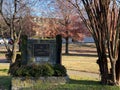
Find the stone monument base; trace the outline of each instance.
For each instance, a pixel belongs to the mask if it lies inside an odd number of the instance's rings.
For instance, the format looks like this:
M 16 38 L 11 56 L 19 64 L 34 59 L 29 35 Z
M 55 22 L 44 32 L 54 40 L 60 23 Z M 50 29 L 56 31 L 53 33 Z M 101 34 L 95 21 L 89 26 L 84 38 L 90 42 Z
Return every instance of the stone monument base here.
M 13 77 L 11 83 L 11 90 L 20 90 L 25 88 L 29 88 L 27 89 L 34 87 L 38 85 L 42 85 L 49 84 L 55 85 L 64 84 L 68 82 L 69 80 L 68 76 L 62 77 L 57 77 L 54 76 L 50 77 L 43 77 L 35 78 L 31 77 L 27 78 L 23 77 Z

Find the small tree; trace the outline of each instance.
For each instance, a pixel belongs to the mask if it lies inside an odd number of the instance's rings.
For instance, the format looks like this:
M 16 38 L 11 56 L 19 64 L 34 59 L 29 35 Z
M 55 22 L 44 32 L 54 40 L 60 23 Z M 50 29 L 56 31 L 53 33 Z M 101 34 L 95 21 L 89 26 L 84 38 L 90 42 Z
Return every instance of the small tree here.
M 84 24 L 79 20 L 81 20 L 78 16 L 78 15 L 74 9 L 73 6 L 69 5 L 71 4 L 69 3 L 68 2 L 64 0 L 65 1 L 59 0 L 55 1 L 53 0 L 51 4 L 53 8 L 54 5 L 54 13 L 53 13 L 54 15 L 52 16 L 57 17 L 56 20 L 59 16 L 59 18 L 55 24 L 54 25 L 56 29 L 54 30 L 58 31 L 55 33 L 60 34 L 61 34 L 64 39 L 65 37 L 65 54 L 68 54 L 69 52 L 69 40 L 70 38 L 76 40 L 76 41 L 81 40 L 81 42 L 84 38 L 85 37 L 89 35 L 90 35 L 88 31 L 83 29 L 87 29 Z
M 30 1 L 26 0 L 16 0 L 10 1 L 12 0 L 8 1 L 4 0 L 0 0 L 0 13 L 7 26 L 9 27 L 10 32 L 10 36 L 13 41 L 12 50 L 8 52 L 11 53 L 12 57 L 11 55 L 12 59 L 11 57 L 11 64 L 15 62 L 16 58 L 17 50 L 17 45 L 20 39 L 20 36 L 23 29 L 23 18 L 26 14 L 29 8 L 28 9 L 28 5 Z
M 58 11 L 57 11 L 59 15 L 59 17 L 63 18 L 62 19 L 59 23 L 62 25 L 60 26 L 64 28 L 63 29 L 62 34 L 64 31 L 64 35 L 63 33 L 66 43 L 65 44 L 65 54 L 68 54 L 69 52 L 69 47 L 68 49 L 69 45 L 69 40 L 70 36 L 69 33 L 70 29 L 69 31 L 69 26 L 71 23 L 71 18 L 70 20 L 71 16 L 72 12 L 73 12 L 72 7 L 70 7 L 69 3 L 65 1 L 62 1 L 62 2 L 59 0 L 56 1 L 56 2 L 58 9 Z

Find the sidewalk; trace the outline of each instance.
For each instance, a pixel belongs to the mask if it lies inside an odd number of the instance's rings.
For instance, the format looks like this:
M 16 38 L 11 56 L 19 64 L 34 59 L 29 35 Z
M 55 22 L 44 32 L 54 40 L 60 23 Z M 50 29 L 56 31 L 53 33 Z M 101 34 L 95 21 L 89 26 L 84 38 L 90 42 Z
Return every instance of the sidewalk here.
M 99 80 L 100 79 L 100 75 L 96 73 L 85 72 L 81 71 L 71 70 L 67 70 L 67 73 L 68 75 L 79 76 L 82 78 L 83 76 L 83 78 L 86 77 L 91 79 L 92 78 Z
M 8 62 L 5 56 L 0 56 L 0 63 L 8 63 Z

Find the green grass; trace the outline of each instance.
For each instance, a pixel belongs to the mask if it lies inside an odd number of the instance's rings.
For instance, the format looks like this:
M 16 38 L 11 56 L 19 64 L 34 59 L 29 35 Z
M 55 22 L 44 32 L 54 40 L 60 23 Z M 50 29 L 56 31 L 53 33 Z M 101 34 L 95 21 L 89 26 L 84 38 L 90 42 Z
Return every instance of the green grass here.
M 2 90 L 9 90 L 11 81 L 11 78 L 8 74 L 9 64 L 0 63 L 0 90 L 1 90 L 2 87 Z
M 8 71 L 9 65 L 7 64 L 0 64 L 0 88 L 7 90 L 9 90 L 11 81 L 11 77 L 8 75 Z
M 70 75 L 70 79 L 68 83 L 63 85 L 56 85 L 46 84 L 40 85 L 42 84 L 36 84 L 36 86 L 30 88 L 26 88 L 22 90 L 120 90 L 120 87 L 114 86 L 102 85 L 99 83 L 101 82 L 93 78 L 88 78 L 86 77 L 82 78 L 78 76 L 77 77 L 75 76 Z
M 99 81 L 97 79 L 93 78 L 89 78 L 85 77 L 84 78 L 82 77 L 81 79 L 81 76 L 76 76 L 70 75 L 70 79 L 69 83 L 63 85 L 59 85 L 43 84 L 38 84 L 40 83 L 36 84 L 38 83 L 35 84 L 36 86 L 28 88 L 24 88 L 23 90 L 120 90 L 120 87 L 114 86 L 109 86 L 101 85 Z M 0 89 L 2 86 L 3 90 L 7 89 L 5 90 L 9 90 L 10 85 L 11 81 L 11 78 L 7 73 L 9 66 L 10 65 L 5 64 L 7 65 L 0 64 L 0 68 L 3 68 L 1 69 L 0 70 Z
M 9 76 L 0 76 L 0 88 L 1 88 L 4 90 L 9 90 L 11 83 L 11 77 Z M 1 90 L 2 89 L 0 89 L 0 90 Z
M 86 81 L 77 81 L 77 83 L 68 84 L 62 85 L 55 85 L 45 84 L 32 87 L 28 88 L 24 88 L 23 90 L 120 90 L 120 88 L 119 87 L 109 86 L 98 85 L 96 83 L 97 83 L 99 82 Z M 85 82 L 86 83 L 87 82 L 88 84 L 80 84 L 82 83 L 80 82 L 84 83 Z M 89 84 L 89 83 L 91 83 L 96 84 L 96 85 Z
M 5 63 L 7 64 L 1 63 L 0 64 L 0 76 L 8 76 L 8 72 L 7 74 L 9 68 L 9 64 Z
M 94 50 L 95 52 L 95 47 L 93 45 L 89 47 L 88 45 L 84 45 L 82 48 L 82 46 L 74 45 L 70 45 L 70 55 L 63 55 L 62 58 L 62 64 L 65 65 L 66 68 L 69 69 L 84 71 L 90 72 L 99 73 L 99 69 L 97 64 L 96 63 L 97 57 L 95 57 L 93 56 L 97 53 L 92 52 L 92 53 L 89 51 Z M 85 76 L 85 77 L 77 75 L 69 75 L 70 79 L 69 83 L 63 85 L 59 85 L 43 84 L 44 85 L 37 83 L 36 82 L 35 86 L 29 88 L 29 87 L 27 88 L 22 89 L 24 90 L 120 90 L 120 87 L 114 86 L 101 85 L 98 79 L 95 79 L 94 77 L 89 78 Z M 11 81 L 11 77 L 8 74 L 9 64 L 6 64 L 0 63 L 0 90 L 1 90 L 2 87 L 2 90 L 9 90 Z M 86 54 L 86 51 L 88 51 L 86 56 L 83 54 Z M 74 52 L 75 50 L 75 54 Z M 63 48 L 64 50 L 64 47 Z
M 29 88 L 25 88 L 22 90 L 120 90 L 120 87 L 114 86 L 100 85 L 100 82 L 99 81 L 91 80 L 86 80 L 83 78 L 81 79 L 76 79 L 78 80 L 72 79 L 70 79 L 69 83 L 62 85 L 56 85 L 46 84 L 40 85 L 42 84 L 36 84 L 36 86 Z

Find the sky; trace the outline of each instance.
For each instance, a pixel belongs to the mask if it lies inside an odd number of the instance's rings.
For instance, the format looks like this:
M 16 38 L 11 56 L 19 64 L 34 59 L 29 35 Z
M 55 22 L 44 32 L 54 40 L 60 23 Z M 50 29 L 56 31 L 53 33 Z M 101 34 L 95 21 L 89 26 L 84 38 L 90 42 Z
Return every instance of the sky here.
M 51 4 L 53 3 L 52 0 L 42 0 L 41 2 L 37 2 L 35 6 L 32 7 L 33 10 L 32 15 L 37 16 L 51 17 L 52 17 L 52 13 L 53 13 L 55 9 L 53 5 Z

